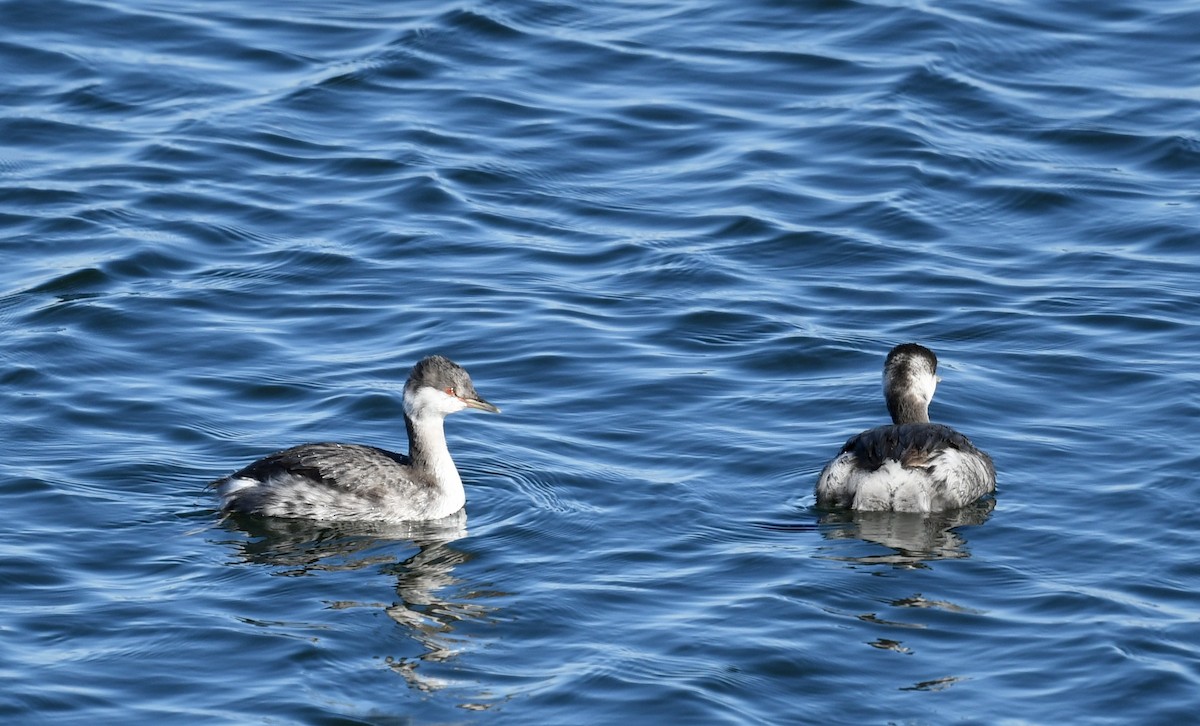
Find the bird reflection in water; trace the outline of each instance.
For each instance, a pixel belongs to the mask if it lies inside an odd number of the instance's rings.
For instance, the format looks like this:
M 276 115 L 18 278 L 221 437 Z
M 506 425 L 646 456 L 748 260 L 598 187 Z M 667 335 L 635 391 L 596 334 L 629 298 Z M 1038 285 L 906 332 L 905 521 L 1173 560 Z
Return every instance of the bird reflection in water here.
M 445 687 L 447 683 L 418 673 L 420 663 L 446 662 L 459 654 L 463 640 L 454 635 L 455 628 L 464 621 L 488 618 L 497 608 L 474 600 L 499 596 L 505 593 L 470 591 L 452 571 L 471 557 L 450 544 L 466 535 L 466 514 L 462 512 L 434 522 L 394 523 L 345 522 L 333 523 L 291 519 L 263 518 L 234 514 L 220 524 L 225 530 L 240 532 L 251 538 L 224 542 L 238 547 L 241 562 L 274 566 L 279 576 L 302 576 L 320 572 L 370 569 L 396 578 L 394 603 L 330 600 L 327 605 L 336 611 L 360 608 L 381 609 L 421 646 L 424 652 L 416 657 L 383 656 L 383 660 L 413 688 L 427 693 Z M 418 551 L 397 562 L 397 546 L 415 545 Z
M 862 564 L 873 564 L 912 568 L 925 567 L 928 561 L 966 558 L 970 556 L 965 534 L 960 528 L 980 525 L 987 521 L 995 505 L 994 500 L 987 499 L 957 510 L 929 513 L 841 510 L 827 512 L 819 518 L 819 530 L 827 540 L 855 540 L 880 545 L 891 551 L 865 554 L 825 554 L 831 559 Z
M 931 569 L 929 562 L 970 558 L 966 535 L 971 527 L 985 524 L 994 509 L 994 500 L 984 499 L 957 510 L 927 513 L 913 512 L 837 510 L 802 510 L 807 517 L 816 511 L 819 519 L 802 523 L 764 523 L 759 526 L 776 531 L 819 533 L 823 540 L 815 549 L 815 557 L 849 564 L 853 569 L 868 569 L 873 574 L 884 568 L 900 570 Z M 933 610 L 981 616 L 981 611 L 941 598 L 916 593 L 884 599 L 890 609 L 882 613 L 857 611 L 853 604 L 837 610 L 865 627 L 847 630 L 857 639 L 865 632 L 874 639 L 862 641 L 871 648 L 908 656 L 919 651 L 918 638 L 902 634 L 926 630 L 930 625 L 929 619 L 918 615 L 918 611 Z M 952 675 L 904 686 L 900 690 L 930 691 L 946 689 L 963 679 Z M 873 590 L 863 601 L 873 608 L 881 601 Z M 909 578 L 898 578 L 896 582 L 909 582 Z

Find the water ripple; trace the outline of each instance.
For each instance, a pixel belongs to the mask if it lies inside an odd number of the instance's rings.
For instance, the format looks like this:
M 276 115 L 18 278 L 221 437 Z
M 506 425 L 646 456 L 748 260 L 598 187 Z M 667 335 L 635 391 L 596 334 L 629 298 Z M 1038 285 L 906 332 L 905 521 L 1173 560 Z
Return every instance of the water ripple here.
M 302 3 L 283 15 L 240 3 L 1 4 L 0 222 L 7 230 L 0 281 L 9 527 L 0 541 L 9 608 L 0 668 L 13 677 L 0 704 L 5 719 L 242 721 L 252 711 L 295 722 L 498 719 L 522 722 L 653 720 L 712 722 L 1013 720 L 1184 722 L 1198 702 L 1191 507 L 1200 380 L 1196 373 L 1197 118 L 1195 8 L 1184 2 L 1047 6 L 957 0 L 935 6 L 852 2 L 403 4 Z M 315 438 L 405 447 L 400 388 L 413 361 L 435 351 L 463 362 L 501 417 L 452 416 L 446 434 L 469 491 L 466 513 L 445 529 L 389 531 L 218 519 L 205 483 L 270 450 Z M 878 369 L 889 346 L 913 338 L 938 350 L 942 380 L 932 412 L 992 453 L 1000 473 L 996 499 L 941 518 L 832 513 L 813 508 L 812 480 L 849 434 L 886 420 Z

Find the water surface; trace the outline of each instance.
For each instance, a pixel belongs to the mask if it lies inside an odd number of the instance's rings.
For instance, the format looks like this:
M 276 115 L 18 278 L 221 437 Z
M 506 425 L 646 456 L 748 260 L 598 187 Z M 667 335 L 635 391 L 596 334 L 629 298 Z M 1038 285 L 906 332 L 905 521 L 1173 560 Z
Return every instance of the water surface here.
M 0 2 L 0 295 L 4 528 L 0 538 L 0 718 L 11 723 L 1082 723 L 1186 723 L 1200 706 L 1200 567 L 1196 563 L 1200 320 L 1198 26 L 1194 3 L 770 2 L 295 3 L 275 9 L 225 2 Z M 465 514 L 449 522 L 389 528 L 218 518 L 205 483 L 277 448 L 316 439 L 405 448 L 400 391 L 412 362 L 435 351 L 461 362 L 503 416 L 455 415 L 446 430 L 469 491 Z M 812 506 L 815 475 L 850 434 L 886 419 L 878 379 L 886 350 L 911 339 L 938 351 L 943 379 L 931 412 L 992 454 L 1000 474 L 996 500 L 934 517 L 823 512 Z

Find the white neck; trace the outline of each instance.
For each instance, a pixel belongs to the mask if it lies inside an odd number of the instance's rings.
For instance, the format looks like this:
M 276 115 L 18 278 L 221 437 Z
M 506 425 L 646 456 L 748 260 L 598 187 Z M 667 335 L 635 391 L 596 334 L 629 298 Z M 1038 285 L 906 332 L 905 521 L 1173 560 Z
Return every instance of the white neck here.
M 433 480 L 440 492 L 434 498 L 437 511 L 430 516 L 437 518 L 458 511 L 465 503 L 465 493 L 460 476 L 449 452 L 444 432 L 444 419 L 446 412 L 436 405 L 429 405 L 429 397 L 450 398 L 439 392 L 426 388 L 414 393 L 411 400 L 406 398 L 405 405 L 406 411 L 405 420 L 409 438 L 409 456 L 415 469 Z

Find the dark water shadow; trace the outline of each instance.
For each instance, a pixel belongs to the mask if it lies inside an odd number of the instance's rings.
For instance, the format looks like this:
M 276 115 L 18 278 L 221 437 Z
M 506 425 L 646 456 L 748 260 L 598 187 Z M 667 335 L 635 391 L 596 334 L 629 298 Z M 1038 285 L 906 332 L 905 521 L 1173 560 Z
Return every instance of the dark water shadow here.
M 238 562 L 272 566 L 277 576 L 303 576 L 332 571 L 368 570 L 395 578 L 396 601 L 389 603 L 330 599 L 327 606 L 338 611 L 358 608 L 381 609 L 425 650 L 414 658 L 383 657 L 384 661 L 413 688 L 428 693 L 447 685 L 436 679 L 420 675 L 420 663 L 449 661 L 459 653 L 464 639 L 455 636 L 455 629 L 464 621 L 489 618 L 498 608 L 476 600 L 489 600 L 506 593 L 475 591 L 453 571 L 472 557 L 451 544 L 467 535 L 465 511 L 445 519 L 426 523 L 329 523 L 235 515 L 223 519 L 218 527 L 239 535 L 238 539 L 220 541 L 237 549 Z

